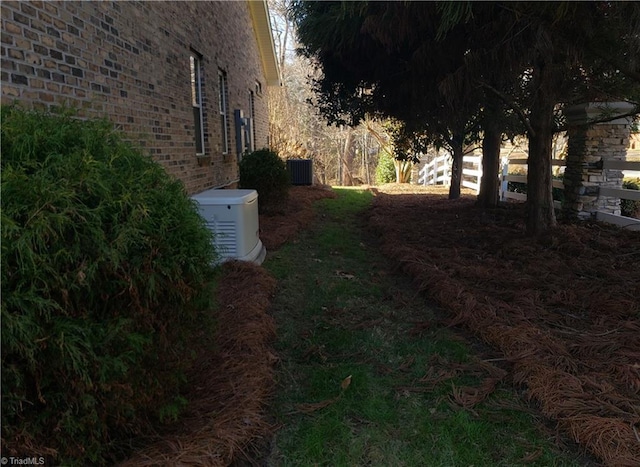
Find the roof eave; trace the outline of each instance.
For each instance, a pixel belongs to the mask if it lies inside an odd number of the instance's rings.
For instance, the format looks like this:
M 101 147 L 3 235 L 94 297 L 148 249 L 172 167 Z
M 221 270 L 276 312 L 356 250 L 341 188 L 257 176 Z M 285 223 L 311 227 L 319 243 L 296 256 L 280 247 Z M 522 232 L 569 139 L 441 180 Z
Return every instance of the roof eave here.
M 281 83 L 279 67 L 277 62 L 268 8 L 267 4 L 265 0 L 248 0 L 248 3 L 259 50 L 267 86 L 279 86 Z

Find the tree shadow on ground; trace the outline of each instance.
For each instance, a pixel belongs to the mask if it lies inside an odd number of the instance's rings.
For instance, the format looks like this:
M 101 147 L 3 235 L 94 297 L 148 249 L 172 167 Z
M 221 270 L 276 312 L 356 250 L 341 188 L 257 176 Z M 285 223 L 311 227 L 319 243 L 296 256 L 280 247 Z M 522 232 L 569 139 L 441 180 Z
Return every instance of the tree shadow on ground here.
M 376 195 L 369 215 L 370 227 L 379 234 L 383 253 L 394 259 L 425 294 L 450 313 L 450 324 L 463 327 L 501 352 L 511 364 L 514 382 L 526 387 L 527 396 L 539 402 L 543 414 L 551 418 L 576 441 L 609 465 L 637 465 L 640 459 L 640 235 L 598 223 L 561 225 L 545 238 L 535 241 L 524 236 L 524 212 L 522 204 L 486 211 L 478 210 L 470 196 L 454 201 L 447 200 L 443 191 L 389 185 L 373 190 Z

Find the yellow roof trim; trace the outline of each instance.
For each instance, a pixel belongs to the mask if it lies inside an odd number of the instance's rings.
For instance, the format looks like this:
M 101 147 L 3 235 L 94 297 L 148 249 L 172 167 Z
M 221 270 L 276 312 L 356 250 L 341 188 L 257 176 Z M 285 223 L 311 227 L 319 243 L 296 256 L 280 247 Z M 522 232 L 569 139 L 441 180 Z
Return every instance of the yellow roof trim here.
M 253 26 L 257 41 L 267 85 L 272 86 L 279 86 L 281 83 L 280 78 L 280 74 L 275 52 L 275 48 L 272 34 L 271 25 L 267 4 L 265 0 L 248 0 L 249 9 L 251 14 Z

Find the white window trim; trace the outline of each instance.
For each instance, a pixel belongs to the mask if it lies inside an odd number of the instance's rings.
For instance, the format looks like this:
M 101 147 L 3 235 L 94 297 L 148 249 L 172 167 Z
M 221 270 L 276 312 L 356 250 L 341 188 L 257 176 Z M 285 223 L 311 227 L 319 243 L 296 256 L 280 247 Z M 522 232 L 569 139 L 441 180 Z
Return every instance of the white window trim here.
M 229 154 L 229 129 L 228 124 L 229 112 L 229 108 L 227 100 L 228 90 L 228 86 L 227 75 L 225 71 L 220 68 L 218 72 L 219 96 L 219 112 L 221 120 L 222 140 L 223 145 L 222 150 L 223 155 Z
M 203 151 L 198 152 L 196 143 L 196 155 L 204 155 L 206 151 L 205 149 L 204 134 L 204 121 L 202 95 L 202 68 L 201 64 L 202 60 L 200 56 L 194 52 L 190 52 L 190 59 L 191 90 L 192 98 L 192 107 L 198 109 L 200 122 L 199 127 L 199 133 L 194 136 L 200 139 L 200 146 Z M 198 133 L 198 127 L 194 121 L 194 130 Z M 197 87 L 197 93 L 196 91 L 195 87 Z

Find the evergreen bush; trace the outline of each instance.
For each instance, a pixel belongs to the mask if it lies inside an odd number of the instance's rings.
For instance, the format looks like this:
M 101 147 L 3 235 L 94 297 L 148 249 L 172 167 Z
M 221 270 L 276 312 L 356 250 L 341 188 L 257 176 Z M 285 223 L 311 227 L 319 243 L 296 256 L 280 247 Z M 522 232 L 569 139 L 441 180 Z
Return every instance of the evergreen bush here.
M 179 388 L 189 351 L 188 338 L 206 315 L 193 305 L 211 276 L 211 265 L 215 255 L 209 233 L 180 182 L 169 177 L 162 167 L 127 144 L 107 121 L 79 121 L 69 113 L 55 115 L 6 106 L 2 108 L 1 214 L 2 416 L 3 455 L 47 455 L 55 465 L 112 464 L 120 442 L 146 430 L 180 401 Z
M 239 187 L 247 189 L 254 189 L 258 192 L 259 198 L 259 208 L 262 213 L 273 209 L 284 199 L 288 196 L 288 192 L 290 185 L 290 177 L 284 161 L 274 152 L 265 148 L 244 155 L 240 162 L 239 167 L 240 176 Z
M 640 218 L 640 201 L 633 200 L 621 199 L 620 205 L 621 207 L 621 215 L 634 218 Z M 628 180 L 623 180 L 623 184 L 622 187 L 626 189 L 636 190 L 640 190 L 640 179 L 636 180 L 626 179 Z
M 378 163 L 376 167 L 375 176 L 376 184 L 392 183 L 396 182 L 396 171 L 395 167 L 394 158 L 385 151 L 382 151 L 379 155 Z

